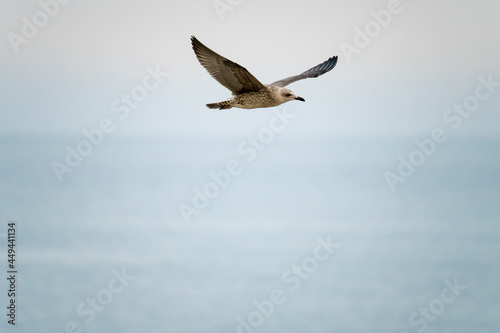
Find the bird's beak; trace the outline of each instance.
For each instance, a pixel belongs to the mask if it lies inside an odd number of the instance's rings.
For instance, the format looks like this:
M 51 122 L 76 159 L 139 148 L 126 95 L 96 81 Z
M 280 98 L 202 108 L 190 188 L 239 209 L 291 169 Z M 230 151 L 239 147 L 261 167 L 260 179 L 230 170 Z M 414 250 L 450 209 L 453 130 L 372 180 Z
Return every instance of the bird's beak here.
M 305 99 L 301 97 L 297 97 L 294 99 L 305 102 Z

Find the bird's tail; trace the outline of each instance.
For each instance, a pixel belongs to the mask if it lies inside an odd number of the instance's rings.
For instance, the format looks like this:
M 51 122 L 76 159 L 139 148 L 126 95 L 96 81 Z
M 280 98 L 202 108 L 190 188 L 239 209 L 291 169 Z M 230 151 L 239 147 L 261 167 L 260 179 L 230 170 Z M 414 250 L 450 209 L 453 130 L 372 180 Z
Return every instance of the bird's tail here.
M 230 100 L 214 103 L 205 104 L 210 109 L 217 109 L 221 110 L 224 109 L 228 109 L 232 108 L 232 101 Z

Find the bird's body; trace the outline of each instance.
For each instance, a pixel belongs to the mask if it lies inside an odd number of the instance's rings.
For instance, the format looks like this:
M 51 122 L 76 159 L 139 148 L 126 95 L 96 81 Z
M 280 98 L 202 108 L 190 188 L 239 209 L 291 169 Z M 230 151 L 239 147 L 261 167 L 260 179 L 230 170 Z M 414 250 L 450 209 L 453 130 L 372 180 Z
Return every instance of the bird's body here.
M 222 102 L 214 103 L 207 104 L 207 107 L 213 109 L 228 109 L 232 107 L 236 107 L 245 109 L 262 108 L 272 107 L 277 106 L 287 101 L 286 99 L 282 98 L 280 88 L 275 86 L 269 85 L 264 85 L 264 87 L 258 91 L 254 92 L 247 92 L 234 95 L 231 99 Z
M 192 36 L 191 39 L 193 49 L 202 66 L 206 68 L 210 75 L 227 88 L 232 91 L 233 96 L 231 99 L 221 102 L 206 104 L 209 109 L 228 109 L 235 107 L 246 109 L 264 108 L 277 106 L 291 100 L 296 100 L 305 101 L 303 98 L 296 95 L 289 89 L 284 87 L 289 84 L 301 79 L 317 77 L 329 71 L 335 67 L 337 60 L 336 56 L 298 75 L 286 78 L 273 83 L 264 85 L 243 67 L 221 56 L 208 48 Z

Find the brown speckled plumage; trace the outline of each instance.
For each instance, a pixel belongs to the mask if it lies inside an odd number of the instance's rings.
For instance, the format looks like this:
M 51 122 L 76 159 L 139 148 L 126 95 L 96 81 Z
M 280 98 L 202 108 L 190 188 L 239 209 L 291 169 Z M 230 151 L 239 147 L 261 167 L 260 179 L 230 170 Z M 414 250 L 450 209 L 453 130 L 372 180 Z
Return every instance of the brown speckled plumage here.
M 291 100 L 296 100 L 305 101 L 303 98 L 296 95 L 290 90 L 283 87 L 296 81 L 307 78 L 315 78 L 329 71 L 335 67 L 338 57 L 336 56 L 330 58 L 326 61 L 298 75 L 290 77 L 280 80 L 268 85 L 264 85 L 243 67 L 221 56 L 208 48 L 192 36 L 191 38 L 193 50 L 202 66 L 205 67 L 209 74 L 225 87 L 232 91 L 233 95 L 231 99 L 221 102 L 206 104 L 209 109 L 229 109 L 233 107 L 248 109 L 274 107 Z

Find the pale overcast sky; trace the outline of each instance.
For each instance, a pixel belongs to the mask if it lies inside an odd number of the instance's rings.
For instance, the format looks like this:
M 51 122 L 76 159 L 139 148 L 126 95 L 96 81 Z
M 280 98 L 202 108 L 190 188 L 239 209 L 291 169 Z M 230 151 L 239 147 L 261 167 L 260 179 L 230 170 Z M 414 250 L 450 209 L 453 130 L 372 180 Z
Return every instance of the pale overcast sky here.
M 189 37 L 195 35 L 210 48 L 249 69 L 257 78 L 266 83 L 302 72 L 334 55 L 339 55 L 338 65 L 332 72 L 315 80 L 300 81 L 290 86 L 307 103 L 288 103 L 288 107 L 300 114 L 302 119 L 297 133 L 358 136 L 371 135 L 382 136 L 428 134 L 433 128 L 443 126 L 443 113 L 455 103 L 461 103 L 478 85 L 477 77 L 491 75 L 500 81 L 498 62 L 500 44 L 496 42 L 499 29 L 500 3 L 492 1 L 278 1 L 234 1 L 216 9 L 217 1 L 75 1 L 49 6 L 45 10 L 54 17 L 43 14 L 41 5 L 34 1 L 2 1 L 0 8 L 1 85 L 2 133 L 33 133 L 78 135 L 83 128 L 96 127 L 101 119 L 112 115 L 111 104 L 140 83 L 147 74 L 146 67 L 158 68 L 170 74 L 120 125 L 118 133 L 148 135 L 189 135 L 194 132 L 210 135 L 244 131 L 268 119 L 270 110 L 233 110 L 229 113 L 209 111 L 204 104 L 226 99 L 231 94 L 209 76 L 196 59 L 191 49 Z M 499 96 L 492 94 L 457 135 L 488 135 L 497 133 Z M 41 25 L 32 37 L 16 43 L 13 38 L 31 32 L 25 21 Z M 364 42 L 357 32 L 367 30 L 374 35 Z M 358 46 L 356 53 L 347 53 L 348 45 Z M 388 19 L 383 12 L 393 12 Z M 379 13 L 379 24 L 374 13 Z

